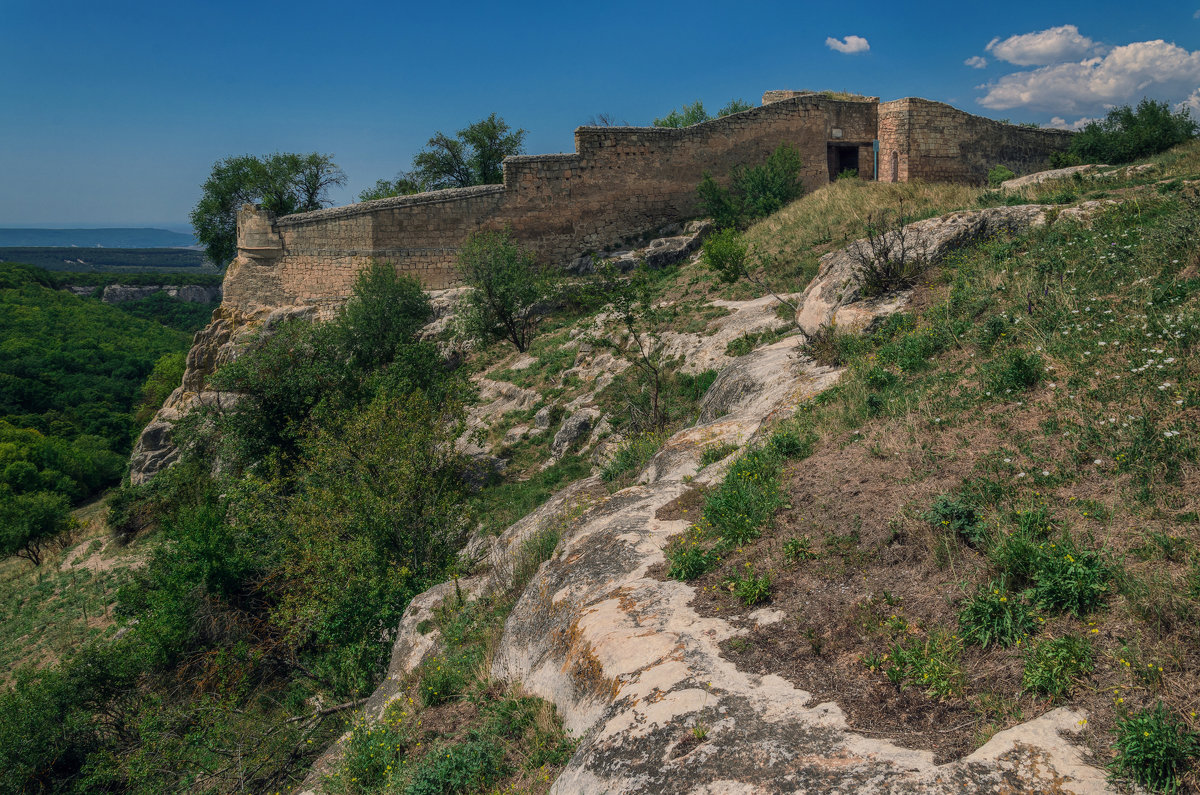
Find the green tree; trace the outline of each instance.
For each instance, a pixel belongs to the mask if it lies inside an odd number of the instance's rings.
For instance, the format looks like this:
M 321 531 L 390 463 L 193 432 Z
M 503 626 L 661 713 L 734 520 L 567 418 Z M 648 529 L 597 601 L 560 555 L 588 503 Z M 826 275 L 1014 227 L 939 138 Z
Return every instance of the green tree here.
M 1189 109 L 1185 107 L 1173 113 L 1167 103 L 1143 98 L 1135 109 L 1127 105 L 1112 108 L 1103 120 L 1091 122 L 1072 138 L 1069 153 L 1084 163 L 1125 163 L 1163 151 L 1193 138 L 1197 133 L 1197 122 L 1191 118 Z
M 462 246 L 458 259 L 458 269 L 463 282 L 471 288 L 464 299 L 461 312 L 462 323 L 467 335 L 484 343 L 504 339 L 512 342 L 518 351 L 525 352 L 540 320 L 540 307 L 556 290 L 562 274 L 557 270 L 543 265 L 531 254 L 523 250 L 508 232 L 484 231 L 473 234 Z
M 340 343 L 353 366 L 364 372 L 383 367 L 392 362 L 403 347 L 412 343 L 421 327 L 431 319 L 433 312 L 428 296 L 415 278 L 399 274 L 390 263 L 373 262 L 359 274 L 352 294 L 335 325 L 340 333 Z
M 36 566 L 40 564 L 44 546 L 60 533 L 72 526 L 69 503 L 62 495 L 46 492 L 34 492 L 26 494 L 8 495 L 0 494 L 0 556 L 5 557 L 13 555 L 27 559 Z
M 600 273 L 596 291 L 610 300 L 611 309 L 619 324 L 622 333 L 617 337 L 601 336 L 590 339 L 594 345 L 611 348 L 632 363 L 637 373 L 636 383 L 640 389 L 624 396 L 634 430 L 661 433 L 668 421 L 663 395 L 668 363 L 664 358 L 662 336 L 669 327 L 669 312 L 656 306 L 652 275 L 642 264 L 627 277 L 622 276 L 609 264 Z
M 722 117 L 752 109 L 754 106 L 740 99 L 733 99 L 718 111 L 716 117 Z
M 681 111 L 674 109 L 664 117 L 655 119 L 653 125 L 658 127 L 681 128 L 751 109 L 752 105 L 740 99 L 732 99 L 713 116 L 706 111 L 701 100 L 683 106 Z
M 749 220 L 770 215 L 797 198 L 804 192 L 801 174 L 802 163 L 798 149 L 784 142 L 760 165 L 748 167 L 739 166 L 732 171 L 729 188 L 722 187 L 706 170 L 697 189 L 702 211 L 713 219 L 718 228 L 740 227 Z
M 436 407 L 419 389 L 406 395 L 386 390 L 342 425 L 322 427 L 306 441 L 300 493 L 290 502 L 282 542 L 283 564 L 276 580 L 280 603 L 272 618 L 297 654 L 310 660 L 313 671 L 331 684 L 341 697 L 368 693 L 386 662 L 391 637 L 409 599 L 438 580 L 459 549 L 468 526 L 463 508 L 463 462 L 453 443 L 463 428 L 461 406 L 454 401 Z M 316 550 L 335 550 L 338 554 L 312 554 Z
M 375 185 L 360 192 L 358 196 L 358 201 L 363 202 L 396 196 L 417 194 L 427 189 L 412 175 L 402 172 L 392 180 L 379 179 Z
M 246 466 L 275 454 L 288 469 L 296 459 L 313 415 L 329 416 L 358 403 L 371 391 L 370 379 L 380 379 L 412 389 L 438 391 L 440 360 L 432 343 L 417 341 L 416 334 L 432 315 L 428 297 L 412 277 L 398 276 L 390 264 L 373 263 L 359 274 L 347 303 L 334 321 L 318 325 L 301 318 L 288 321 L 261 335 L 255 347 L 221 369 L 209 381 L 214 387 L 239 394 L 235 407 L 219 413 L 217 419 L 230 458 Z M 395 374 L 378 372 L 398 358 L 404 362 Z
M 682 111 L 674 109 L 664 117 L 655 119 L 652 124 L 657 127 L 680 128 L 691 126 L 712 119 L 705 109 L 701 100 L 697 100 L 693 103 L 683 105 Z
M 215 163 L 209 177 L 202 185 L 202 194 L 190 217 L 197 238 L 205 247 L 210 260 L 220 266 L 228 263 L 236 254 L 236 219 L 238 210 L 244 203 L 258 203 L 262 208 L 280 215 L 316 210 L 329 204 L 327 192 L 331 187 L 343 185 L 346 179 L 344 172 L 333 162 L 332 155 L 318 154 L 276 153 L 262 157 L 248 155 L 227 157 Z
M 144 428 L 174 390 L 180 386 L 186 367 L 186 352 L 167 353 L 159 358 L 142 388 L 141 400 L 135 410 L 135 422 L 139 428 Z
M 522 154 L 526 129 L 513 130 L 504 120 L 493 113 L 486 118 L 469 125 L 451 137 L 439 131 L 428 142 L 425 148 L 414 157 L 412 171 L 408 176 L 428 190 L 462 187 L 484 184 L 498 184 L 503 181 L 502 162 L 507 156 Z

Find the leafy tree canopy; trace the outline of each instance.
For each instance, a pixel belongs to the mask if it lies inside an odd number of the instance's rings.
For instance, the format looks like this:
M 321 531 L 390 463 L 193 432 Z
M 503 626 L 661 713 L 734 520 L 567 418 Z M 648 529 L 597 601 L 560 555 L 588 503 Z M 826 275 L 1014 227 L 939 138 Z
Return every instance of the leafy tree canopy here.
M 414 157 L 412 170 L 404 179 L 413 181 L 427 190 L 462 187 L 484 184 L 498 184 L 503 181 L 502 162 L 508 156 L 521 154 L 527 130 L 521 129 L 513 130 L 504 120 L 493 113 L 486 118 L 469 125 L 451 137 L 440 131 L 430 138 L 425 148 Z
M 1078 163 L 1125 163 L 1158 153 L 1195 137 L 1197 133 L 1197 124 L 1186 107 L 1172 113 L 1169 104 L 1144 97 L 1135 108 L 1126 105 L 1113 108 L 1104 119 L 1087 124 L 1072 140 L 1070 151 Z
M 762 164 L 749 167 L 739 166 L 733 170 L 728 189 L 720 184 L 706 171 L 697 189 L 702 209 L 720 229 L 740 227 L 750 220 L 770 215 L 800 196 L 803 191 L 801 176 L 802 163 L 798 149 L 784 142 Z
M 392 180 L 379 179 L 375 185 L 360 192 L 358 196 L 358 201 L 363 202 L 403 195 L 410 195 L 422 192 L 427 189 L 413 175 L 402 172 Z
M 681 128 L 751 109 L 753 106 L 740 99 L 734 99 L 718 110 L 715 116 L 709 115 L 700 99 L 690 105 L 684 104 L 682 111 L 674 109 L 664 117 L 655 119 L 653 124 L 658 127 Z
M 236 218 L 238 209 L 245 203 L 258 203 L 262 208 L 280 215 L 316 210 L 330 204 L 327 195 L 329 188 L 345 184 L 346 176 L 329 155 L 316 153 L 305 154 L 275 153 L 262 157 L 247 155 L 227 157 L 214 164 L 211 174 L 202 186 L 202 194 L 190 217 L 197 238 L 206 248 L 209 259 L 218 265 L 227 264 L 236 254 Z
M 467 335 L 485 343 L 503 339 L 512 342 L 519 351 L 525 351 L 535 332 L 540 315 L 539 306 L 554 293 L 561 278 L 559 270 L 541 265 L 533 255 L 522 249 L 508 232 L 484 231 L 472 235 L 461 247 L 458 262 L 459 273 L 465 284 L 472 288 L 463 301 L 460 315 Z

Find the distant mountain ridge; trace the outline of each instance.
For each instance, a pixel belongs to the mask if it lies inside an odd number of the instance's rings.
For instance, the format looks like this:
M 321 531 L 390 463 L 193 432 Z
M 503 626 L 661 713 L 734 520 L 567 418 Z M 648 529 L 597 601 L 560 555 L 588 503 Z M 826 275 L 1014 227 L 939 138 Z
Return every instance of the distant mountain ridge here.
M 197 245 L 195 238 L 190 234 L 155 228 L 86 228 L 64 229 L 14 228 L 0 228 L 0 247 L 100 247 L 123 248 L 183 248 Z

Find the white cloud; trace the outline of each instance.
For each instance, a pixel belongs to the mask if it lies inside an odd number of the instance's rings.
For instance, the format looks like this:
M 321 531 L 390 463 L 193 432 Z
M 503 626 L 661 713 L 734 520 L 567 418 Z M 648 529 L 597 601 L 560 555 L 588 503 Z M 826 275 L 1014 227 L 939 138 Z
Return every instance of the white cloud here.
M 1198 88 L 1185 99 L 1175 105 L 1175 110 L 1178 111 L 1187 108 L 1194 114 L 1194 117 L 1200 117 L 1200 88 Z
M 1050 123 L 1043 126 L 1055 129 L 1059 129 L 1077 131 L 1093 121 L 1099 121 L 1099 118 L 1089 117 L 1082 117 L 1073 122 L 1068 122 L 1062 117 L 1055 116 L 1051 119 Z
M 1194 12 L 1193 17 L 1195 19 L 1200 19 L 1200 10 L 1196 10 L 1198 11 Z
M 1028 71 L 1014 73 L 979 87 L 987 92 L 978 102 L 984 107 L 995 110 L 1015 108 L 1064 112 L 1086 112 L 1113 105 L 1134 102 L 1146 95 L 1162 97 L 1185 97 L 1200 85 L 1200 51 L 1192 52 L 1162 40 L 1153 40 L 1115 47 L 1105 55 L 1073 63 L 1060 63 Z
M 1095 42 L 1081 35 L 1075 25 L 1065 25 L 1041 31 L 1013 36 L 1003 40 L 995 38 L 984 48 L 999 59 L 1021 66 L 1046 65 L 1085 55 L 1093 49 Z
M 964 61 L 964 64 L 970 67 L 980 69 L 987 67 L 988 62 L 986 58 L 981 56 L 972 56 Z
M 836 51 L 846 54 L 851 54 L 869 51 L 869 43 L 867 39 L 856 35 L 848 35 L 842 41 L 832 37 L 828 37 L 825 42 L 828 47 Z

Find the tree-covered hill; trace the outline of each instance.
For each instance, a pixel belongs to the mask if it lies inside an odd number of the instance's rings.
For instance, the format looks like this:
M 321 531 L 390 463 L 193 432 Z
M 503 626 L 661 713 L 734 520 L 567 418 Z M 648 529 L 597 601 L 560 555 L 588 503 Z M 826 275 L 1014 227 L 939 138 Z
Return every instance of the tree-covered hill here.
M 189 334 L 151 319 L 137 317 L 125 310 L 58 290 L 47 273 L 29 266 L 0 263 L 0 501 L 47 491 L 73 502 L 117 481 L 136 431 L 133 409 L 156 362 L 166 355 L 180 356 L 189 345 Z

